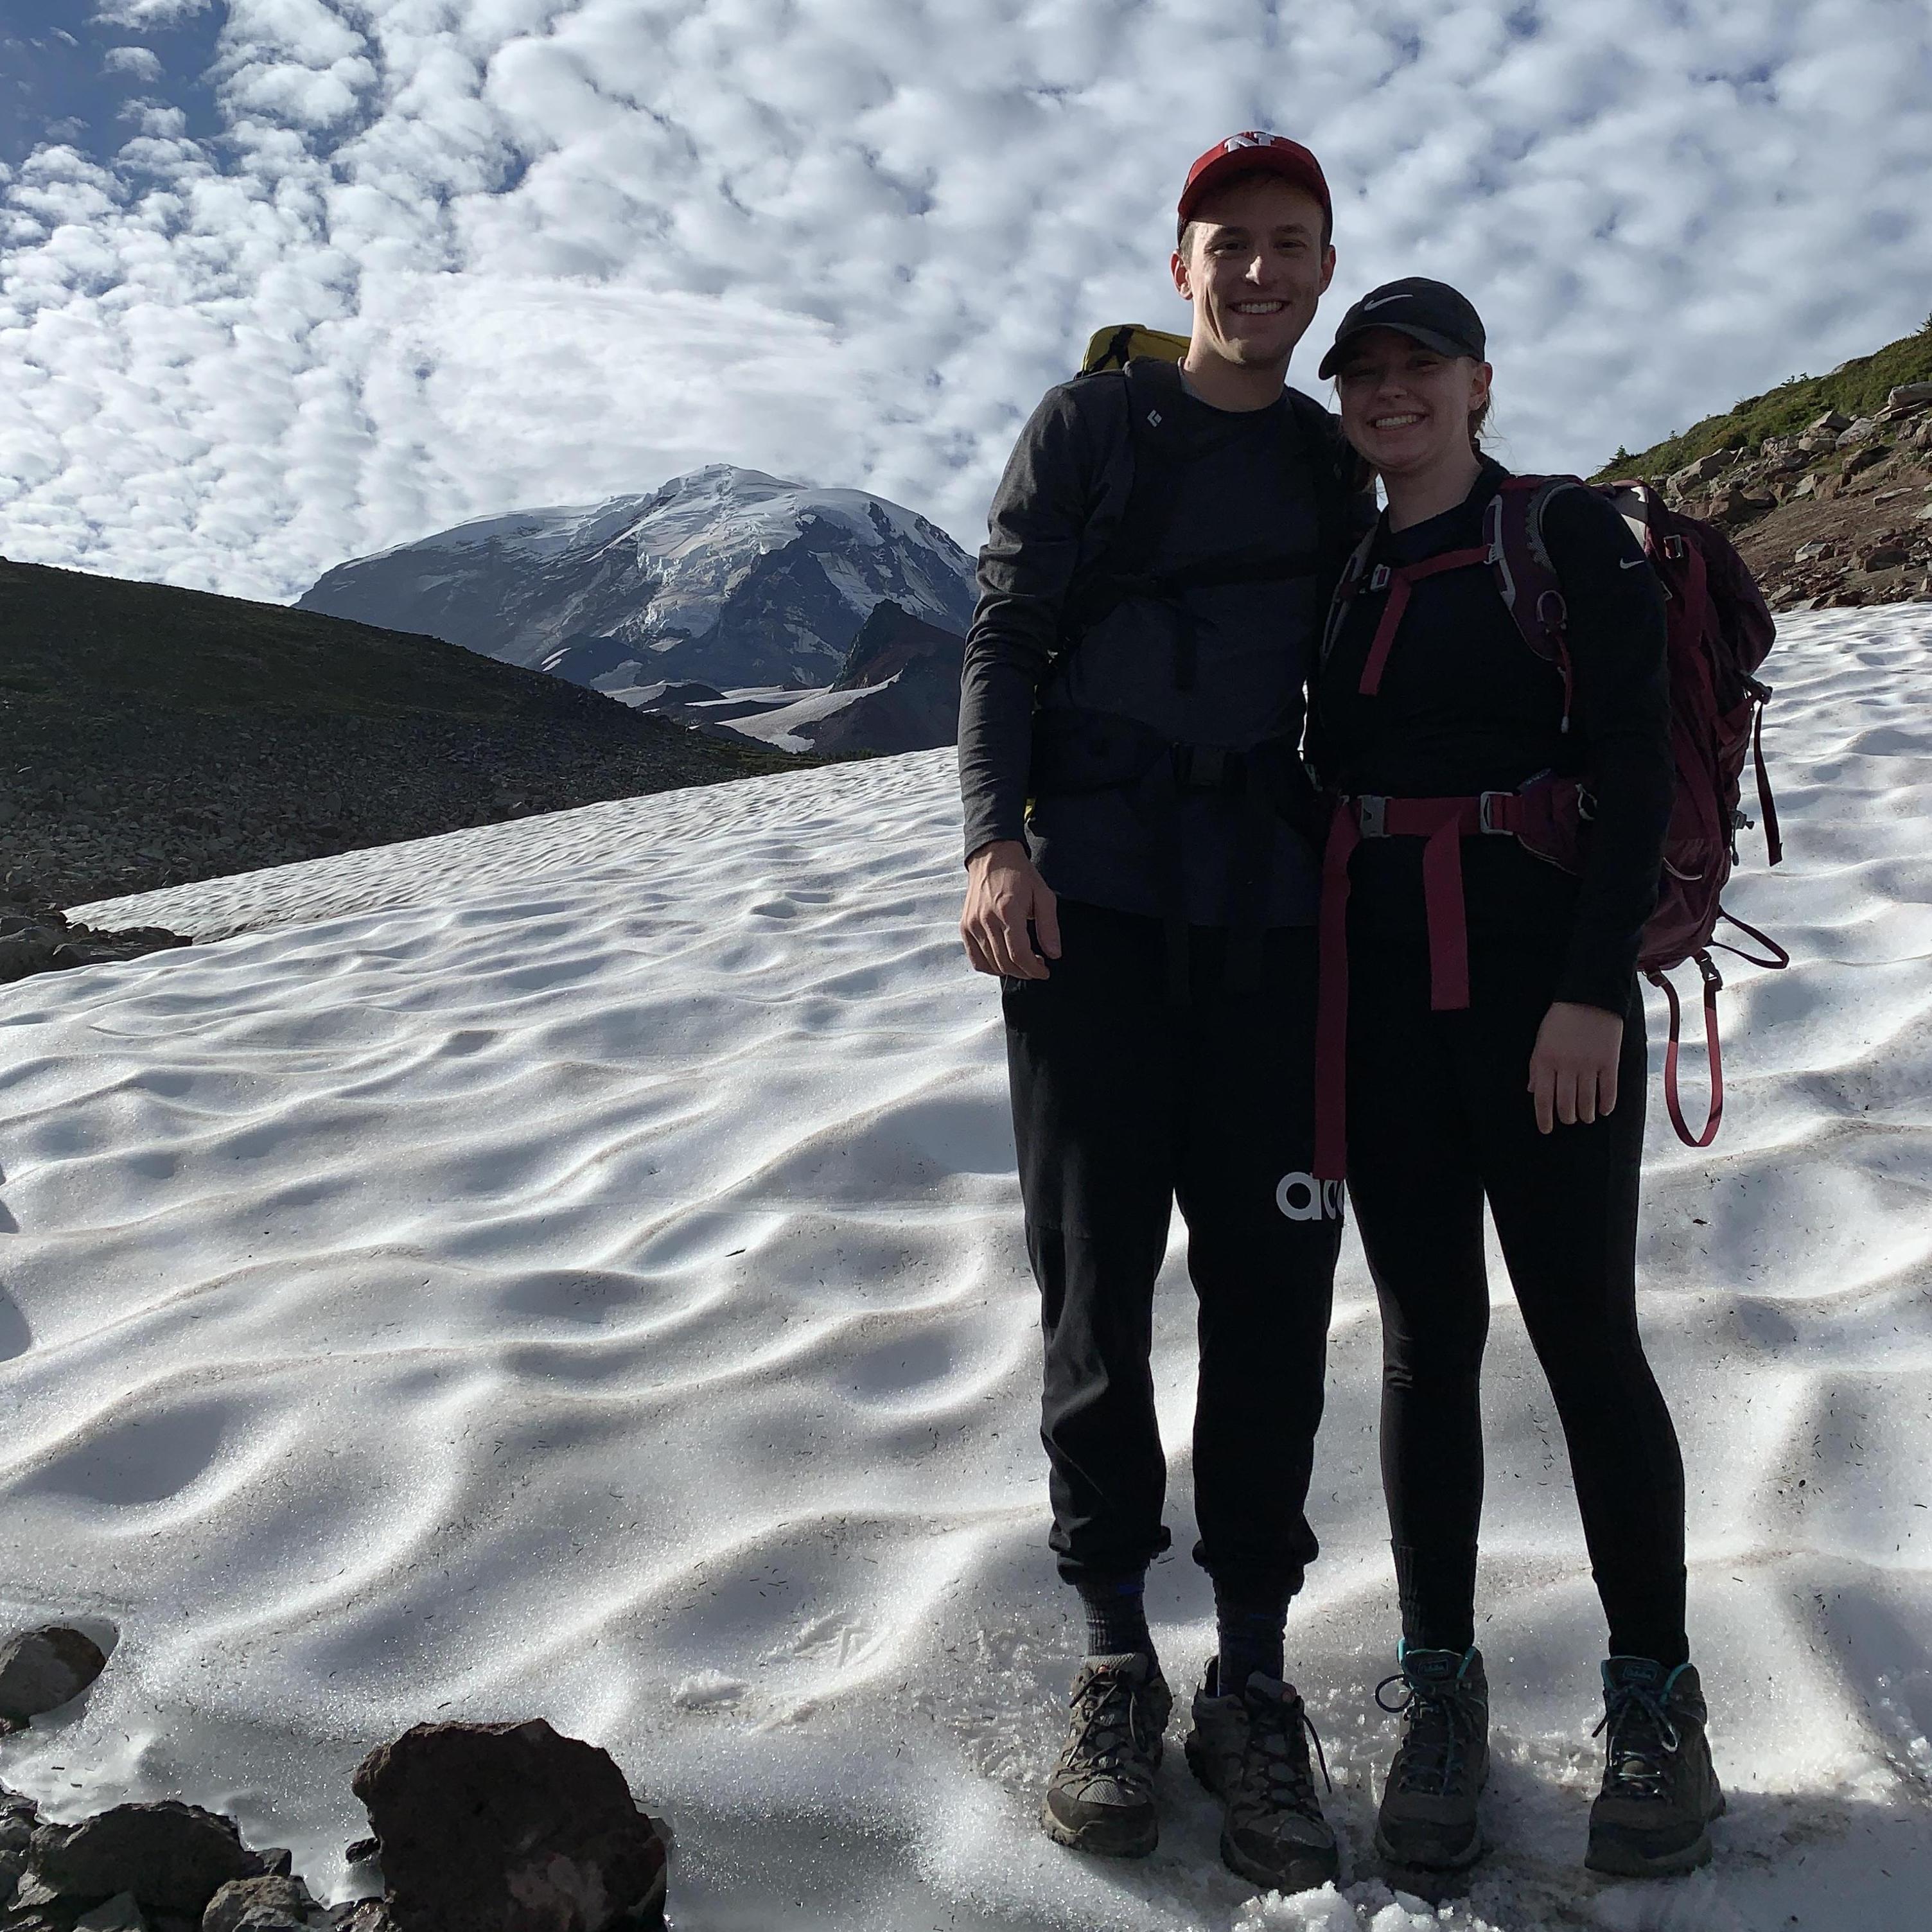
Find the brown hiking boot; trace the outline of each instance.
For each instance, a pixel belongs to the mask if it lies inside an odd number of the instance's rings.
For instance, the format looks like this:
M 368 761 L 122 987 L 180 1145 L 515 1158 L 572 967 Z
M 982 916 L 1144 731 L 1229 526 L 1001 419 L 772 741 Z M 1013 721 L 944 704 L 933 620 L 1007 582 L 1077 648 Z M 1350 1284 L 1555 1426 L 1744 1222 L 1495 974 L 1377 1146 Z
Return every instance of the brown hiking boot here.
M 1300 1696 L 1292 1687 L 1256 1672 L 1241 1694 L 1220 1692 L 1217 1660 L 1210 1660 L 1193 1703 L 1194 1726 L 1184 1745 L 1186 1758 L 1198 1780 L 1224 1804 L 1224 1822 L 1220 1848 L 1224 1862 L 1239 1875 L 1267 1889 L 1290 1892 L 1317 1888 L 1338 1876 L 1339 1858 L 1334 1835 L 1324 1820 L 1312 1782 L 1307 1746 L 1312 1732 Z
M 1154 1850 L 1159 1838 L 1151 1782 L 1162 1756 L 1162 1736 L 1172 1708 L 1172 1694 L 1152 1659 L 1142 1653 L 1087 1658 L 1072 1686 L 1068 1739 L 1048 1783 L 1041 1815 L 1043 1828 L 1056 1841 L 1079 1850 L 1105 1856 L 1142 1857 Z

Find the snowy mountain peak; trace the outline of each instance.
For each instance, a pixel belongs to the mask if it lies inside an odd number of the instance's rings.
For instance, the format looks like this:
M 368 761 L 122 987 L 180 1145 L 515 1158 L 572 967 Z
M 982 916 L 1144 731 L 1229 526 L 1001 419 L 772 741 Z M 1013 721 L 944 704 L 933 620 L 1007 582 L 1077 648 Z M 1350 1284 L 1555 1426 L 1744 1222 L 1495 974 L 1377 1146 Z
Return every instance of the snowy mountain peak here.
M 954 542 L 924 516 L 862 490 L 819 488 L 721 463 L 670 479 L 655 492 L 586 506 L 531 509 L 479 519 L 331 570 L 299 601 L 300 608 L 436 635 L 502 659 L 612 688 L 694 676 L 719 686 L 827 682 L 874 606 L 888 597 L 910 614 L 956 634 L 964 632 L 973 604 L 972 562 Z

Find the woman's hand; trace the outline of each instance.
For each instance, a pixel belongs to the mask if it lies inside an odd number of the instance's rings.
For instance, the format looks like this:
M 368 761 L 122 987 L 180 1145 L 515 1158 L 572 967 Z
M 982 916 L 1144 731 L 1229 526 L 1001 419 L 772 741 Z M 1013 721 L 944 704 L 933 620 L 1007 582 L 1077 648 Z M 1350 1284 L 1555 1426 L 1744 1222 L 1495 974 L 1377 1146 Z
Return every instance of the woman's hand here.
M 1529 1066 L 1528 1090 L 1532 1096 L 1538 1130 L 1547 1135 L 1559 1120 L 1563 1124 L 1588 1124 L 1614 1111 L 1618 1091 L 1618 1072 L 1624 1022 L 1616 1012 L 1586 1004 L 1558 1001 L 1551 1005 L 1541 1024 Z

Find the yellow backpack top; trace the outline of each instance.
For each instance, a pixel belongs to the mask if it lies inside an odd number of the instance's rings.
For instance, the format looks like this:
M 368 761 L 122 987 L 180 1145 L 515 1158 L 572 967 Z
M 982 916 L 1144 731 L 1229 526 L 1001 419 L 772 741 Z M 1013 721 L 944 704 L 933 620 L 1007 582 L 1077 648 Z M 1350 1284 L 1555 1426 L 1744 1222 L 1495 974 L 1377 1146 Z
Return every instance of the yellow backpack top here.
M 1177 362 L 1182 361 L 1190 346 L 1190 338 L 1149 328 L 1138 323 L 1108 326 L 1096 332 L 1090 340 L 1081 365 L 1082 374 L 1123 368 L 1131 357 L 1150 358 Z

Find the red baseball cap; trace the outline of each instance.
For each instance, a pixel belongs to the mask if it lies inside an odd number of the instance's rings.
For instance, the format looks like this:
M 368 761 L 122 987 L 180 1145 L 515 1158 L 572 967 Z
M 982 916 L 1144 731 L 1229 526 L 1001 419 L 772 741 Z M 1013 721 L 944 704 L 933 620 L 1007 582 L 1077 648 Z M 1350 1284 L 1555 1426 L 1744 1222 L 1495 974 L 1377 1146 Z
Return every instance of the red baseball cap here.
M 1249 130 L 1227 137 L 1198 158 L 1190 169 L 1178 203 L 1178 228 L 1184 231 L 1200 201 L 1216 187 L 1233 177 L 1258 171 L 1275 173 L 1306 190 L 1320 202 L 1326 220 L 1332 226 L 1333 210 L 1330 194 L 1318 160 L 1309 148 L 1286 137 L 1267 132 Z

